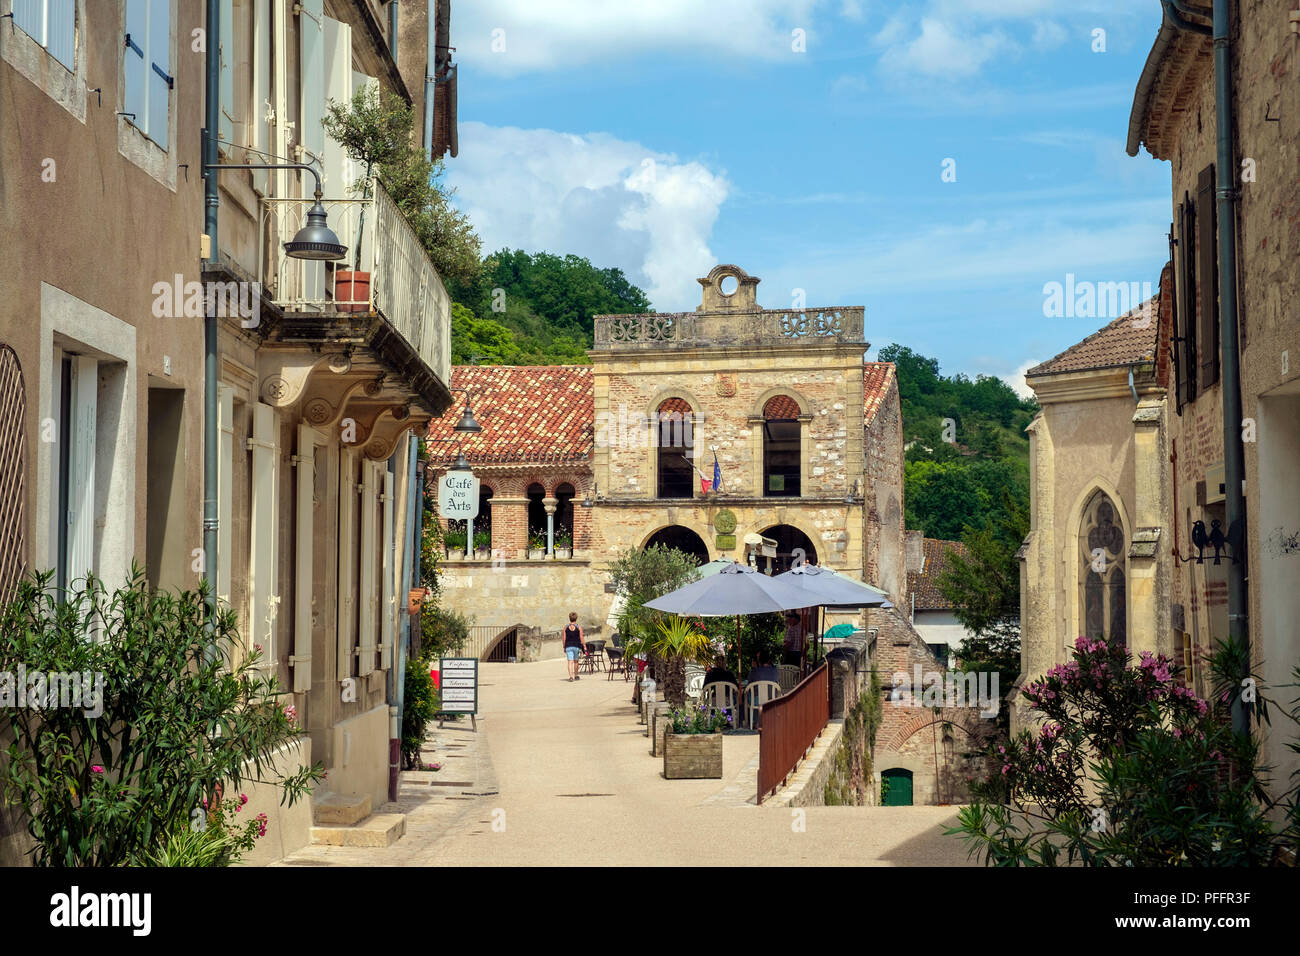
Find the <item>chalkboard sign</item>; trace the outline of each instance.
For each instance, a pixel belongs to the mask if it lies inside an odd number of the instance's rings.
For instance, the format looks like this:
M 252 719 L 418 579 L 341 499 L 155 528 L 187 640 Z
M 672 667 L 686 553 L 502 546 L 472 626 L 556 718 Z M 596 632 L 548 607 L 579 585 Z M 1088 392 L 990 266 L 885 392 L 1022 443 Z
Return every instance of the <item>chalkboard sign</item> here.
M 475 715 L 477 711 L 478 671 L 478 660 L 474 658 L 440 658 L 441 712 L 449 714 L 466 714 Z

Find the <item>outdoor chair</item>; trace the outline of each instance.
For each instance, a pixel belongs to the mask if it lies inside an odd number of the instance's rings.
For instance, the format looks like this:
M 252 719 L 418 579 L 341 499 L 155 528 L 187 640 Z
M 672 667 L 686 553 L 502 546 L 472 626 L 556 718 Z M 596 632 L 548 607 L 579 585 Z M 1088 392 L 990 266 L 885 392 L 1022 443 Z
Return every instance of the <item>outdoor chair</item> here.
M 580 670 L 585 673 L 592 673 L 603 668 L 601 664 L 605 641 L 588 641 L 584 648 L 584 654 L 580 661 Z
M 693 700 L 699 700 L 701 695 L 706 671 L 702 666 L 695 664 L 687 664 L 685 668 L 685 692 L 687 697 Z
M 800 667 L 793 665 L 789 665 L 781 664 L 778 668 L 780 691 L 782 695 L 788 693 L 799 683 L 800 677 Z
M 607 680 L 612 680 L 615 674 L 625 672 L 626 666 L 623 649 L 617 646 L 604 648 L 608 659 L 607 664 Z
M 744 698 L 744 716 L 745 724 L 750 730 L 759 729 L 761 721 L 761 708 L 763 704 L 780 696 L 782 692 L 780 684 L 774 681 L 755 681 L 745 687 Z
M 735 720 L 738 712 L 739 696 L 739 689 L 737 685 L 730 682 L 716 681 L 703 685 L 699 704 L 710 714 L 722 710 L 726 710 L 732 714 Z

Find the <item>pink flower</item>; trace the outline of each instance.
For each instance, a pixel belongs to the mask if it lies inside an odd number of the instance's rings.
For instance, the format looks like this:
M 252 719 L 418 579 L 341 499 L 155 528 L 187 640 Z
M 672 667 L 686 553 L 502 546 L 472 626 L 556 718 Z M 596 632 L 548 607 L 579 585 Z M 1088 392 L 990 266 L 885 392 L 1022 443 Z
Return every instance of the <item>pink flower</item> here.
M 240 805 L 242 806 L 248 802 L 248 798 L 246 794 L 240 793 Z
M 100 774 L 104 773 L 104 767 L 97 765 L 92 765 L 91 769 L 93 773 Z

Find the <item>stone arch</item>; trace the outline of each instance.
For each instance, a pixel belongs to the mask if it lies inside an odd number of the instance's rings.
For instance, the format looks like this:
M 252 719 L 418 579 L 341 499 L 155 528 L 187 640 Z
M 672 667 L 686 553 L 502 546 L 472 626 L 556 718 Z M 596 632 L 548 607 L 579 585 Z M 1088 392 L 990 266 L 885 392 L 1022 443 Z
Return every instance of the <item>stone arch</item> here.
M 642 542 L 641 548 L 649 547 L 657 538 L 678 537 L 680 542 L 659 541 L 658 543 L 666 544 L 695 557 L 701 565 L 709 561 L 709 553 L 706 540 L 692 529 L 680 524 L 671 524 L 665 526 L 652 534 Z
M 1082 486 L 1083 490 L 1072 502 L 1060 542 L 1066 581 L 1068 585 L 1065 589 L 1065 621 L 1068 642 L 1072 646 L 1075 638 L 1082 634 L 1083 618 L 1079 595 L 1080 566 L 1078 533 L 1086 509 L 1095 494 L 1099 491 L 1105 494 L 1114 506 L 1126 547 L 1132 543 L 1133 525 L 1128 515 L 1123 497 L 1112 483 L 1100 476 L 1095 476 Z M 1132 634 L 1132 602 L 1126 602 L 1126 634 Z M 1054 663 L 1063 663 L 1062 654 L 1068 653 L 1062 648 L 1057 648 Z
M 694 424 L 701 424 L 705 419 L 701 403 L 691 390 L 676 386 L 659 388 L 646 403 L 645 412 L 649 420 L 653 421 L 656 416 L 661 405 L 669 399 L 678 399 L 685 402 L 690 408 Z
M 767 389 L 758 396 L 750 412 L 750 418 L 761 420 L 765 417 L 765 405 L 773 398 L 781 396 L 787 396 L 793 399 L 799 406 L 799 417 L 812 415 L 813 403 L 797 390 L 787 385 L 783 385 Z
M 817 533 L 812 533 L 797 520 L 793 519 L 787 514 L 785 520 L 774 522 L 761 529 L 757 529 L 759 534 L 768 536 L 768 532 L 777 527 L 785 526 L 794 529 L 807 538 L 813 547 L 814 553 L 805 557 L 809 564 L 824 564 L 826 555 L 822 552 L 826 545 Z
M 649 539 L 657 532 L 667 527 L 676 525 L 689 529 L 699 536 L 705 543 L 707 548 L 711 539 L 708 526 L 684 513 L 678 513 L 677 515 L 659 516 L 643 524 L 637 532 L 629 536 L 632 541 L 636 542 L 636 547 L 644 548 Z M 684 507 L 680 512 L 687 512 Z

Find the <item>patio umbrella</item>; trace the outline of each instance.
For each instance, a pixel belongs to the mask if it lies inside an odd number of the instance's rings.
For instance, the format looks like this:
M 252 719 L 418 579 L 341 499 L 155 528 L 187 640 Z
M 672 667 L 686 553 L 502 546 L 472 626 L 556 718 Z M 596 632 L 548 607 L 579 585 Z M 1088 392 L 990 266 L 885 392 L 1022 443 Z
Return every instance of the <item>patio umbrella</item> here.
M 841 623 L 833 626 L 825 631 L 823 635 L 823 640 L 828 639 L 832 640 L 849 637 L 854 633 L 855 629 L 853 625 L 848 623 Z
M 737 616 L 737 641 L 739 645 L 739 616 L 789 610 L 806 607 L 817 603 L 808 591 L 759 572 L 754 568 L 734 561 L 714 574 L 686 585 L 645 604 L 650 609 L 687 616 Z M 738 668 L 743 672 L 743 662 L 737 645 Z
M 776 576 L 776 580 L 788 582 L 804 590 L 816 600 L 809 602 L 820 606 L 855 607 L 893 607 L 883 592 L 832 569 L 820 566 L 805 564 Z M 818 637 L 818 645 L 820 649 L 823 636 Z

